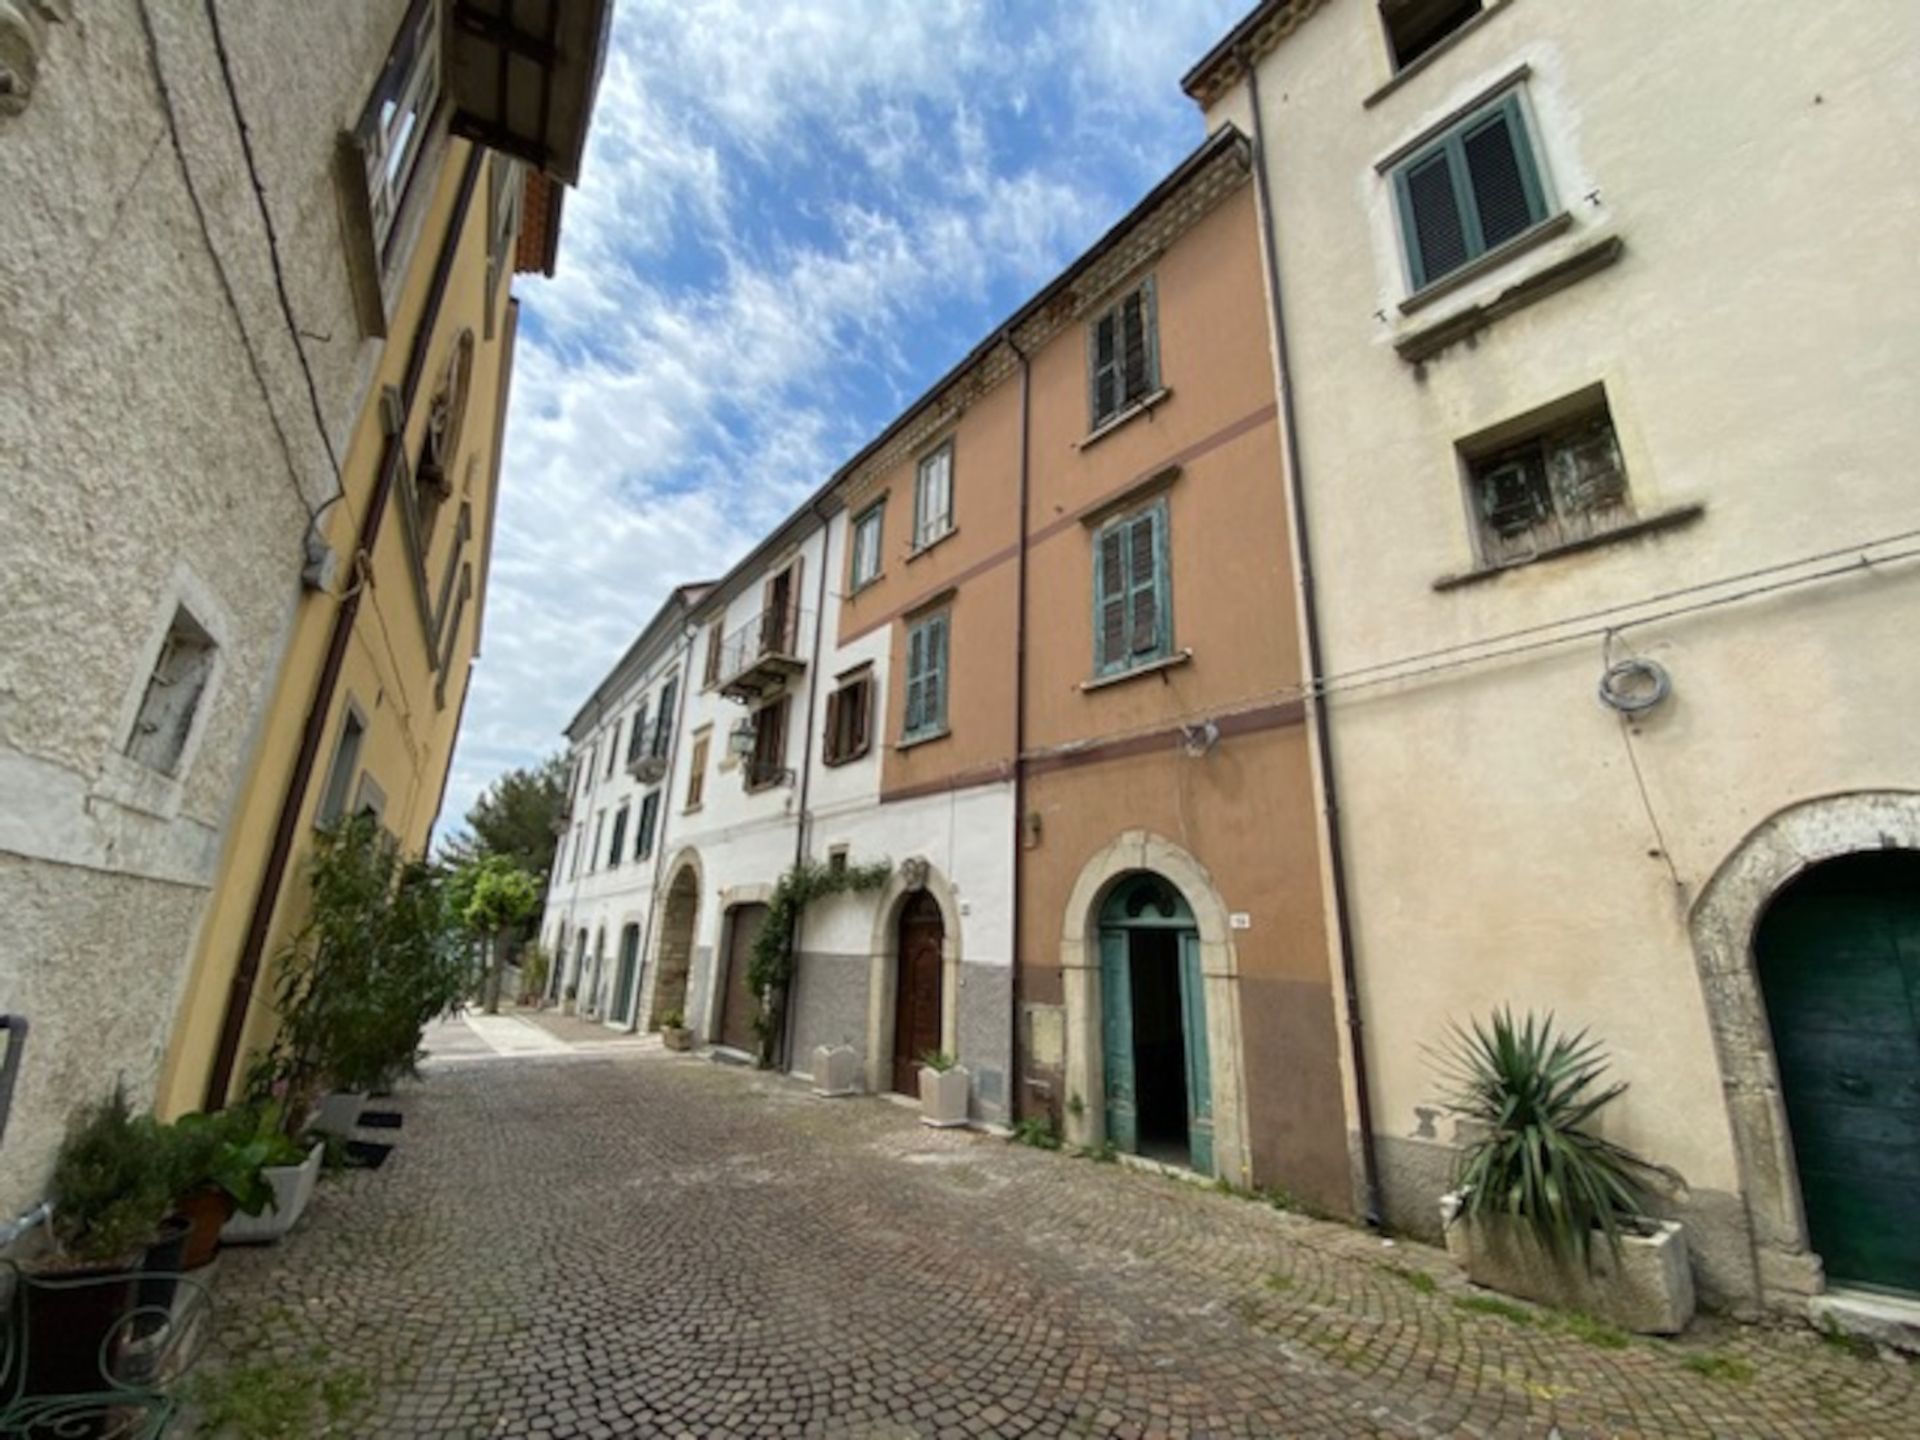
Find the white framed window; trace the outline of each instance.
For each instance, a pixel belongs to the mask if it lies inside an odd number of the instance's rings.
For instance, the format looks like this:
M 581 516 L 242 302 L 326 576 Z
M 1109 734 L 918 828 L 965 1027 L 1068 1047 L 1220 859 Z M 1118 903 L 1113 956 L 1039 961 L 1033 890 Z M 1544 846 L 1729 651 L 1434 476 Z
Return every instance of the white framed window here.
M 916 473 L 913 544 L 916 550 L 925 548 L 948 534 L 952 528 L 952 491 L 953 443 L 948 441 L 920 460 Z
M 363 159 L 375 248 L 383 264 L 388 260 L 406 193 L 426 143 L 428 129 L 440 97 L 440 49 L 441 15 L 438 0 L 414 0 L 354 134 Z
M 881 565 L 884 519 L 884 499 L 874 503 L 853 520 L 850 569 L 850 590 L 857 591 L 878 578 L 881 573 Z

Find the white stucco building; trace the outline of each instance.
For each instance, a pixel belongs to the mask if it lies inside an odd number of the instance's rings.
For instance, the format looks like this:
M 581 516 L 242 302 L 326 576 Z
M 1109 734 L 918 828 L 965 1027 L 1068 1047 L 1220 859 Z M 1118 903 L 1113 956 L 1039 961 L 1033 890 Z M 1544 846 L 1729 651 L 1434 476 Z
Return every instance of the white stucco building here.
M 1269 0 L 1186 78 L 1211 125 L 1234 122 L 1260 147 L 1281 393 L 1307 525 L 1338 808 L 1365 1052 L 1349 1058 L 1349 1104 L 1367 1086 L 1384 1210 L 1397 1226 L 1432 1234 L 1454 1140 L 1430 1054 L 1448 1026 L 1508 1005 L 1592 1030 L 1632 1090 L 1604 1119 L 1608 1135 L 1681 1172 L 1694 1267 L 1709 1297 L 1798 1308 L 1830 1286 L 1920 1287 L 1910 1208 L 1920 1177 L 1920 1013 L 1914 1010 L 1920 835 L 1920 688 L 1911 633 L 1920 602 L 1913 376 L 1920 371 L 1920 189 L 1885 167 L 1886 144 L 1920 120 L 1920 9 L 1888 0 L 1785 6 Z

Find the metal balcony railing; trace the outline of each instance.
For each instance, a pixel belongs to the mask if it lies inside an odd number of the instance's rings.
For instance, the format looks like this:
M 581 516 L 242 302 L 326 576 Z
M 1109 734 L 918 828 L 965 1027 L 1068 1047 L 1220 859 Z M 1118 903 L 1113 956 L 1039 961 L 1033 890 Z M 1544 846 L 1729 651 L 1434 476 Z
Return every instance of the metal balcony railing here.
M 801 638 L 805 633 L 806 612 L 794 605 L 766 609 L 722 640 L 717 679 L 723 695 L 749 701 L 778 689 L 785 681 L 805 668 Z
M 671 744 L 673 732 L 672 717 L 663 715 L 636 732 L 629 746 L 625 767 L 631 775 L 647 780 L 656 779 L 663 775 Z

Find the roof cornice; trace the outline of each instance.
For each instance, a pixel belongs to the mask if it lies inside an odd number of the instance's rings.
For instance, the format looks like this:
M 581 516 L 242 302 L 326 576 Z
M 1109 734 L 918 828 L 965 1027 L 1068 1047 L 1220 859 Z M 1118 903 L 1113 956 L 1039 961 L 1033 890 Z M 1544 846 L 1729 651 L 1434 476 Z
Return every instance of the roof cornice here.
M 1244 77 L 1248 65 L 1267 55 L 1328 0 L 1263 0 L 1183 76 L 1180 86 L 1204 110 Z

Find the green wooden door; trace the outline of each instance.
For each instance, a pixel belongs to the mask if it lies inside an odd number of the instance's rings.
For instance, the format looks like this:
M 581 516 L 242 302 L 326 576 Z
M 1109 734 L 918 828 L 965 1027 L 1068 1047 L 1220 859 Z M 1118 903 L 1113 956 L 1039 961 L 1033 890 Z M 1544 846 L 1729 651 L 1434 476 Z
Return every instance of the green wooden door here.
M 1830 1279 L 1920 1293 L 1920 1226 L 1914 1223 L 1920 1187 L 1920 857 L 1895 853 L 1831 862 L 1796 883 L 1770 909 L 1756 938 L 1756 952 L 1794 1146 L 1811 1243 Z
M 1180 935 L 1180 988 L 1188 1105 L 1189 1143 L 1192 1169 L 1206 1175 L 1214 1174 L 1213 1129 L 1206 1003 L 1197 932 L 1188 931 Z
M 1109 927 L 1101 931 L 1100 1002 L 1102 1033 L 1106 1138 L 1118 1149 L 1132 1153 L 1138 1148 L 1130 963 L 1127 931 Z
M 623 931 L 619 966 L 613 1003 L 614 1018 L 621 1023 L 630 1023 L 634 996 L 634 981 L 638 965 L 639 929 L 637 925 L 629 924 Z

